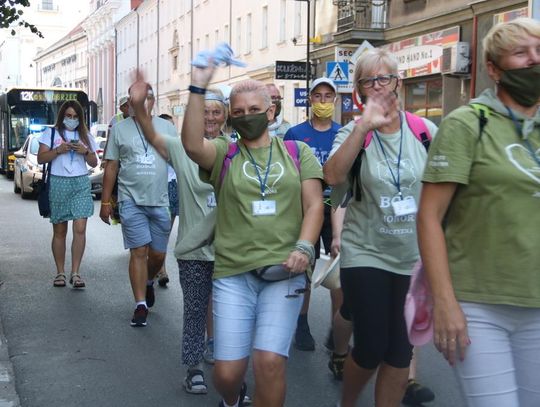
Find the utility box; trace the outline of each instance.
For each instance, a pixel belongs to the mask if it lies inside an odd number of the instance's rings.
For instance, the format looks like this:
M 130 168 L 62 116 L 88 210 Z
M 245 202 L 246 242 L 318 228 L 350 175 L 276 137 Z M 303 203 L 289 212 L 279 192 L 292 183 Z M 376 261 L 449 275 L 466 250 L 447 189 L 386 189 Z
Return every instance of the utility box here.
M 470 73 L 470 47 L 468 42 L 459 42 L 453 45 L 443 48 L 441 70 L 441 74 L 454 75 L 465 75 Z

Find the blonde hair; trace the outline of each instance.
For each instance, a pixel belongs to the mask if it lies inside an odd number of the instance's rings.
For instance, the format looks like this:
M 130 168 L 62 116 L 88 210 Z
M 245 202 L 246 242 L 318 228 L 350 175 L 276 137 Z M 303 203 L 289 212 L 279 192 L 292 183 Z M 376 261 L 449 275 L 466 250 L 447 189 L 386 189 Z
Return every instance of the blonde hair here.
M 223 111 L 225 120 L 226 121 L 228 117 L 228 108 L 225 102 L 224 96 L 221 90 L 216 88 L 207 88 L 207 95 L 210 94 L 215 95 L 219 100 L 212 99 L 208 100 L 205 100 L 205 107 L 212 109 L 216 108 Z
M 496 64 L 499 62 L 503 54 L 511 50 L 522 43 L 524 37 L 528 35 L 540 38 L 540 22 L 530 18 L 522 17 L 508 22 L 500 23 L 492 27 L 483 39 L 484 57 L 485 62 L 491 61 Z
M 231 91 L 230 98 L 231 109 L 232 108 L 233 100 L 238 94 L 243 93 L 253 92 L 257 94 L 262 97 L 265 107 L 268 108 L 272 104 L 270 95 L 266 86 L 262 82 L 254 80 L 249 79 L 238 83 L 234 85 Z
M 380 48 L 376 48 L 365 52 L 360 56 L 356 63 L 353 77 L 353 81 L 356 91 L 361 95 L 361 90 L 358 81 L 378 68 L 382 66 L 386 67 L 390 72 L 388 73 L 399 75 L 397 60 L 395 58 L 388 50 Z

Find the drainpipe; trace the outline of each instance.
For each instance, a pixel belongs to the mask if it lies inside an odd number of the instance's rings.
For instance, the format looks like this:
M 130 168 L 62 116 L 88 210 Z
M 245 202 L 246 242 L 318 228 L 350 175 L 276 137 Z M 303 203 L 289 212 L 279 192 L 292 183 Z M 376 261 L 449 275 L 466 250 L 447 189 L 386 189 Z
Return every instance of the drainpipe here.
M 115 34 L 114 43 L 115 50 L 114 69 L 115 76 L 114 79 L 114 86 L 115 112 L 116 114 L 116 108 L 118 101 L 118 83 L 117 81 L 118 77 L 117 73 L 118 65 L 118 32 L 116 28 L 114 30 Z
M 159 5 L 161 0 L 157 0 L 157 38 L 156 61 L 156 83 L 155 98 L 156 108 L 157 112 L 160 112 L 159 105 L 159 57 L 160 57 L 159 53 L 160 47 L 160 25 L 159 27 L 160 22 L 159 13 L 160 9 Z
M 476 87 L 477 65 L 477 49 L 478 27 L 478 18 L 476 14 L 473 15 L 472 33 L 471 44 L 471 54 L 472 59 L 471 64 L 471 70 L 470 93 L 470 97 L 471 99 L 475 97 Z M 472 12 L 474 13 L 474 8 Z
M 137 35 L 136 39 L 137 43 L 136 53 L 137 65 L 137 70 L 139 67 L 139 62 L 140 64 L 139 57 L 139 52 L 140 34 L 140 16 L 138 12 L 138 10 L 136 10 L 137 18 Z

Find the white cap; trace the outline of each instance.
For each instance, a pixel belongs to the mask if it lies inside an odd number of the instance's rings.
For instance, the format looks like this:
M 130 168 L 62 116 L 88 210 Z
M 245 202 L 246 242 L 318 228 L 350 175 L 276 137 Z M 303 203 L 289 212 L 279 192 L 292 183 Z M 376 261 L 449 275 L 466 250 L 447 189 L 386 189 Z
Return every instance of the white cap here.
M 129 101 L 129 97 L 128 96 L 124 96 L 119 99 L 119 104 L 118 106 L 120 107 Z
M 315 79 L 312 83 L 310 89 L 310 94 L 314 91 L 316 87 L 322 84 L 326 84 L 331 87 L 334 91 L 336 93 L 337 93 L 337 89 L 334 83 L 330 78 L 326 77 L 322 77 Z

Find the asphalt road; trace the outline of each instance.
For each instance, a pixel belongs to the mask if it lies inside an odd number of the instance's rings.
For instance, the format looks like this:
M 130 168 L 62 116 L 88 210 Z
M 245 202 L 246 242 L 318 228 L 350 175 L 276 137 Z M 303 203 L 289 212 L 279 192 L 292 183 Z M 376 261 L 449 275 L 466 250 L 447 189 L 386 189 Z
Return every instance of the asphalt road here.
M 168 289 L 156 289 L 156 303 L 149 316 L 149 326 L 143 329 L 134 329 L 129 324 L 134 306 L 127 273 L 128 252 L 123 249 L 120 227 L 106 226 L 98 217 L 99 206 L 96 201 L 95 214 L 88 222 L 86 250 L 81 270 L 88 287 L 81 292 L 68 287 L 59 289 L 52 286 L 55 269 L 50 249 L 51 225 L 39 216 L 36 201 L 23 200 L 12 192 L 12 182 L 0 176 L 0 221 L 2 236 L 0 257 L 0 312 L 9 346 L 9 356 L 15 371 L 16 387 L 23 407 L 115 406 L 145 407 L 160 406 L 217 406 L 219 397 L 210 384 L 207 396 L 187 395 L 181 385 L 184 374 L 180 361 L 180 344 L 182 321 L 182 298 L 176 265 L 170 244 L 167 265 L 171 281 Z M 318 346 L 315 352 L 300 352 L 292 349 L 287 373 L 288 385 L 286 407 L 333 406 L 339 397 L 340 383 L 334 381 L 327 367 L 328 355 L 322 345 L 329 327 L 329 295 L 326 289 L 319 288 L 313 291 L 309 321 Z M 420 351 L 419 380 L 432 388 L 436 394 L 436 400 L 430 406 L 451 407 L 464 406 L 453 373 L 430 344 Z M 358 402 L 358 406 L 373 406 L 371 384 Z M 247 378 L 248 386 L 252 388 L 253 378 L 250 371 Z M 207 375 L 210 379 L 211 368 L 206 366 Z M 177 238 L 174 230 L 170 242 Z

